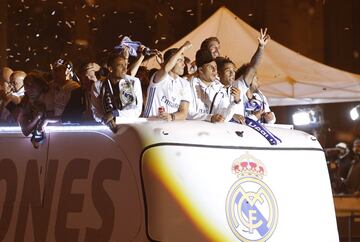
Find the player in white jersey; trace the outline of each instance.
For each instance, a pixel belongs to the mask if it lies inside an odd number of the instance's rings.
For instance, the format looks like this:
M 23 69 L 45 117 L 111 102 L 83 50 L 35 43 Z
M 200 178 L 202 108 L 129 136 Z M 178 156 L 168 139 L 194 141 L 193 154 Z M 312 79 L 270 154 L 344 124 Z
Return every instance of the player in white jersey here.
M 92 87 L 91 98 L 93 117 L 98 122 L 102 122 L 110 127 L 113 132 L 116 132 L 116 124 L 123 118 L 138 118 L 141 114 L 143 102 L 140 80 L 137 78 L 126 75 L 128 60 L 124 55 L 115 54 L 115 55 L 110 56 L 108 65 L 110 74 L 108 79 L 101 82 L 95 82 Z
M 192 46 L 190 42 L 186 41 L 180 48 L 169 49 L 164 55 L 164 66 L 152 76 L 148 90 L 147 99 L 147 103 L 145 108 L 144 117 L 151 118 L 158 118 L 169 121 L 178 120 L 185 120 L 187 117 L 189 108 L 189 104 L 191 100 L 190 87 L 188 81 L 180 77 L 184 72 L 185 63 L 184 62 L 184 52 Z
M 256 70 L 252 67 L 248 73 L 248 78 L 252 80 L 249 85 L 249 87 L 246 94 L 247 98 L 245 105 L 245 116 L 262 123 L 270 123 L 272 124 L 276 122 L 276 118 L 274 113 L 270 109 L 270 107 L 266 97 L 259 89 L 261 82 L 257 79 Z
M 213 104 L 214 97 L 223 86 L 220 82 L 216 80 L 217 74 L 217 68 L 216 63 L 210 52 L 207 50 L 201 49 L 196 52 L 196 64 L 198 68 L 196 75 L 190 80 L 190 84 L 192 97 L 189 110 L 188 119 L 193 120 L 204 120 L 214 122 L 222 122 L 226 119 L 219 113 L 213 112 Z
M 234 85 L 240 89 L 242 93 L 242 97 L 244 105 L 245 115 L 246 116 L 258 121 L 265 123 L 275 123 L 276 119 L 275 114 L 271 111 L 267 100 L 263 93 L 259 89 L 260 83 L 257 78 L 256 69 L 259 64 L 264 51 L 265 46 L 270 41 L 270 37 L 267 33 L 267 28 L 263 31 L 261 28 L 259 39 L 258 37 L 259 44 L 258 48 L 251 60 L 251 62 L 243 65 L 237 70 L 236 75 L 236 80 Z
M 235 65 L 229 58 L 221 57 L 216 58 L 217 69 L 220 81 L 224 85 L 215 96 L 213 102 L 214 103 L 213 108 L 213 113 L 220 113 L 224 118 L 226 122 L 231 120 L 240 123 L 245 124 L 244 111 L 244 106 L 243 102 L 241 98 L 241 92 L 239 88 L 233 86 L 235 79 Z

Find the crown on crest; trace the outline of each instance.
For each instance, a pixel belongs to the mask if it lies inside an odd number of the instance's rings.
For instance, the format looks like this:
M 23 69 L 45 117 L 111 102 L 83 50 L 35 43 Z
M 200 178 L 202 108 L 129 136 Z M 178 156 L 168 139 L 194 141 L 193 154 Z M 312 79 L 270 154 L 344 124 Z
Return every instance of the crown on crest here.
M 244 176 L 252 176 L 257 177 L 262 179 L 266 174 L 266 172 L 264 164 L 258 159 L 246 152 L 247 153 L 234 160 L 233 164 L 232 165 L 232 171 L 237 177 Z

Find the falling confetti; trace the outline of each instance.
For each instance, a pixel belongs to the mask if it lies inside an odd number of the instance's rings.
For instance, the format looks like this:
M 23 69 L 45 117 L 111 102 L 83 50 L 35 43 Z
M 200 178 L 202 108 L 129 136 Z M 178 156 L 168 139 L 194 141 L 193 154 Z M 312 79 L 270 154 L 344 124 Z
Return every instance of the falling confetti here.
M 72 28 L 72 25 L 67 21 L 65 21 L 66 25 L 70 28 Z

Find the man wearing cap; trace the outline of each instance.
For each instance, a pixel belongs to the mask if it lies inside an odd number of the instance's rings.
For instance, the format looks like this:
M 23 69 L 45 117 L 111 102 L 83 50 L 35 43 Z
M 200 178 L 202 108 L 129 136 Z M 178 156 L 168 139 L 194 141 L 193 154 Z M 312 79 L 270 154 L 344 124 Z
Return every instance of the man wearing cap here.
M 337 176 L 340 178 L 345 179 L 351 166 L 352 158 L 349 150 L 346 143 L 343 142 L 339 142 L 335 147 L 339 150 L 339 154 L 337 159 L 336 160 L 336 164 L 338 168 L 337 172 Z
M 190 103 L 188 118 L 186 119 L 195 120 L 204 120 L 214 122 L 224 122 L 225 120 L 224 116 L 218 113 L 214 113 L 212 109 L 214 104 L 213 101 L 215 96 L 223 86 L 217 79 L 217 68 L 216 63 L 212 55 L 208 50 L 201 49 L 196 52 L 196 64 L 198 68 L 196 75 L 190 80 L 190 84 L 191 92 L 192 99 Z
M 82 91 L 80 85 L 77 81 L 73 80 L 75 76 L 73 69 L 73 65 L 70 61 L 62 59 L 58 59 L 52 66 L 53 81 L 50 86 L 51 92 L 53 92 L 54 98 L 54 117 L 60 118 L 64 122 L 78 122 L 81 120 L 82 114 L 85 108 L 82 99 Z
M 191 96 L 190 87 L 188 81 L 182 78 L 181 75 L 183 75 L 185 66 L 183 53 L 192 46 L 188 40 L 179 48 L 170 49 L 164 53 L 164 61 L 165 63 L 161 69 L 154 74 L 150 81 L 150 83 L 147 96 L 148 96 L 147 103 L 145 108 L 144 117 L 156 117 L 161 119 L 170 121 L 177 120 L 185 120 L 188 114 L 189 104 L 191 100 Z

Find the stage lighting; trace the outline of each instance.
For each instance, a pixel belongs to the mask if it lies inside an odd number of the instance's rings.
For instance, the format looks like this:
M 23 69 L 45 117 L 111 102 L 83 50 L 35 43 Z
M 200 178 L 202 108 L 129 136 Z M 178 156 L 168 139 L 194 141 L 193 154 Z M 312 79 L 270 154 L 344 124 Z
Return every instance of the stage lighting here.
M 310 109 L 304 109 L 298 111 L 292 115 L 294 125 L 302 126 L 303 125 L 315 124 L 319 124 L 322 122 L 321 115 L 322 115 L 320 110 L 314 109 L 316 110 Z
M 352 109 L 351 108 L 350 115 L 350 116 L 352 120 L 356 120 L 359 119 L 360 109 L 360 105 L 357 105 L 357 106 Z
M 293 117 L 292 115 L 294 125 L 307 125 L 311 123 L 311 119 L 310 114 L 308 111 L 299 111 L 295 113 L 294 112 Z

